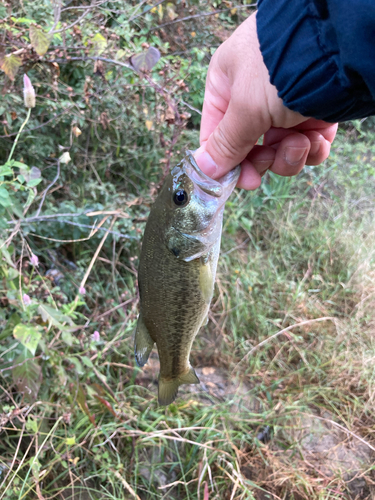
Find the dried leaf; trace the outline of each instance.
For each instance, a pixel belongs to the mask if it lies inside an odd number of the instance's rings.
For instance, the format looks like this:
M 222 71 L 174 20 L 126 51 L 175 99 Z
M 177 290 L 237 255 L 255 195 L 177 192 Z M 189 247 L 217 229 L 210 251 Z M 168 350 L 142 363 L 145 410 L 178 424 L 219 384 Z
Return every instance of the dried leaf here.
M 172 20 L 172 21 L 178 17 L 178 15 L 175 11 L 175 7 L 173 3 L 167 3 L 166 8 L 167 14 L 170 20 Z
M 150 46 L 146 52 L 132 56 L 130 59 L 131 64 L 136 71 L 148 71 L 152 69 L 156 65 L 159 60 L 161 56 L 160 52 L 157 48 Z
M 153 121 L 149 120 L 146 120 L 145 123 L 148 130 L 151 130 L 153 126 Z
M 167 121 L 169 123 L 174 123 L 175 119 L 175 112 L 172 106 L 168 106 L 168 108 L 165 115 L 165 121 Z
M 9 79 L 13 81 L 17 73 L 19 68 L 22 64 L 22 61 L 20 57 L 16 55 L 10 54 L 12 55 L 5 56 L 1 65 L 1 68 L 9 78 Z
M 31 44 L 36 52 L 39 56 L 43 56 L 47 51 L 50 44 L 50 39 L 49 35 L 34 25 L 30 25 L 29 33 Z
M 75 125 L 72 127 L 72 131 L 75 136 L 75 137 L 79 137 L 82 133 L 82 132 L 77 125 Z
M 98 56 L 102 53 L 103 53 L 107 46 L 107 41 L 105 37 L 99 33 L 98 33 L 91 39 L 92 45 L 92 46 L 89 53 L 91 56 Z
M 70 153 L 69 152 L 65 152 L 61 155 L 60 159 L 60 163 L 66 164 L 70 162 L 68 161 L 71 161 Z
M 40 332 L 34 327 L 29 325 L 17 324 L 14 329 L 13 334 L 14 338 L 16 339 L 34 355 L 35 355 L 36 349 L 40 340 L 42 336 Z
M 32 359 L 30 359 L 30 353 L 26 348 L 14 361 L 14 367 L 12 370 L 12 374 L 13 380 L 17 387 L 19 392 L 23 393 L 26 400 L 32 402 L 36 400 L 41 384 L 41 367 Z
M 113 416 L 117 418 L 117 414 L 116 413 L 113 409 L 111 405 L 108 401 L 101 397 L 97 395 L 94 395 L 95 398 L 99 401 L 111 412 Z

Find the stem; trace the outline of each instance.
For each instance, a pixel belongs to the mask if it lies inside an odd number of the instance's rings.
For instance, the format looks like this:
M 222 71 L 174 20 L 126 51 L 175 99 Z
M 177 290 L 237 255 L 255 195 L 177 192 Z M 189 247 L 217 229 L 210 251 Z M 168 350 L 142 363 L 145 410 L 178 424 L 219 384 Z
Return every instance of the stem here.
M 31 111 L 32 108 L 29 108 L 28 111 L 27 116 L 20 129 L 14 141 L 10 154 L 8 158 L 8 161 L 9 163 L 12 157 L 16 146 L 20 135 L 23 129 L 27 123 L 30 117 Z

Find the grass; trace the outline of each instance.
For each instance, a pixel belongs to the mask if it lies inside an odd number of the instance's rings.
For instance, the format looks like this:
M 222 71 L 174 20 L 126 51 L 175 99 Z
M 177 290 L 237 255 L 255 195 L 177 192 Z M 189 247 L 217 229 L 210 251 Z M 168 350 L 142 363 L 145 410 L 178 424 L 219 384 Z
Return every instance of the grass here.
M 332 155 L 323 167 L 308 168 L 297 179 L 284 179 L 269 175 L 259 193 L 236 192 L 227 206 L 222 250 L 210 322 L 195 341 L 191 362 L 198 368 L 210 367 L 223 374 L 224 396 L 215 398 L 215 382 L 199 395 L 182 391 L 182 397 L 166 409 L 157 407 L 155 381 L 135 366 L 131 338 L 137 312 L 135 281 L 136 253 L 114 262 L 116 251 L 103 250 L 90 275 L 88 302 L 104 316 L 91 326 L 100 331 L 101 339 L 96 344 L 84 332 L 71 348 L 58 338 L 42 359 L 44 377 L 37 400 L 31 403 L 15 392 L 8 370 L 1 373 L 2 398 L 0 457 L 0 498 L 11 499 L 192 499 L 325 499 L 374 498 L 375 419 L 374 412 L 375 369 L 374 310 L 375 286 L 373 208 L 373 158 L 364 164 L 363 156 L 374 150 L 374 134 L 368 131 L 352 139 L 352 129 L 341 131 Z M 229 390 L 230 381 L 237 379 L 245 385 L 245 391 L 236 395 Z M 103 314 L 129 298 L 128 306 Z M 87 266 L 93 254 L 80 258 Z M 12 346 L 2 359 L 11 359 Z M 290 326 L 286 333 L 270 338 Z

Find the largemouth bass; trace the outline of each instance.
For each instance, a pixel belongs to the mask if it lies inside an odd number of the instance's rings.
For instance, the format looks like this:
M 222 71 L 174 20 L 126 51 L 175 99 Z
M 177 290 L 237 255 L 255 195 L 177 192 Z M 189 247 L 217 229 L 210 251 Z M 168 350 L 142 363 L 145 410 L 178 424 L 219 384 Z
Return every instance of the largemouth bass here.
M 167 405 L 173 402 L 176 397 L 179 386 L 183 384 L 198 384 L 199 380 L 189 361 L 190 352 L 193 341 L 202 325 L 207 324 L 209 308 L 213 293 L 217 265 L 220 249 L 224 205 L 236 185 L 240 172 L 239 166 L 218 180 L 211 179 L 200 170 L 191 152 L 187 152 L 186 157 L 170 171 L 152 208 L 145 228 L 138 272 L 140 299 L 140 309 L 135 336 L 135 358 L 140 367 L 144 366 L 155 343 L 157 345 L 160 362 L 160 371 L 158 389 L 158 400 L 160 405 Z

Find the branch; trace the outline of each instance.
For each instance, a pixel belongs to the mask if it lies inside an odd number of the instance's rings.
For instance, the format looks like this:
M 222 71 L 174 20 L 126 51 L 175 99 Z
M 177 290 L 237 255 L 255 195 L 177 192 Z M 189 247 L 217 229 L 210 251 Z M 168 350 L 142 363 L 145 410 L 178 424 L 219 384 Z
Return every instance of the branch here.
M 33 131 L 43 127 L 60 116 L 66 113 L 71 110 L 74 106 L 71 106 L 59 114 L 55 116 L 49 120 L 44 123 L 33 128 L 24 130 L 24 133 Z M 16 132 L 6 135 L 0 135 L 0 138 L 6 138 L 11 137 L 17 135 L 18 132 Z
M 95 6 L 96 5 L 91 5 L 90 8 L 85 11 L 76 21 L 69 25 L 59 30 L 54 31 L 50 31 L 49 34 L 52 35 L 63 32 L 70 29 L 71 28 L 80 22 Z
M 60 20 L 61 12 L 61 0 L 55 0 L 54 11 L 54 23 L 52 27 L 49 32 L 50 35 L 55 29 Z
M 238 9 L 247 8 L 252 8 L 257 6 L 256 2 L 255 4 L 244 5 L 240 5 L 240 6 L 223 9 L 216 10 L 211 12 L 201 13 L 185 17 L 180 19 L 176 19 L 172 21 L 154 27 L 150 29 L 148 33 L 149 33 L 160 28 L 182 22 L 201 17 L 205 17 L 229 11 L 235 8 L 238 10 Z
M 36 213 L 35 217 L 38 217 L 39 215 L 45 200 L 48 190 L 56 183 L 59 178 L 60 174 L 60 161 L 58 158 L 57 163 L 57 172 L 55 177 L 52 182 L 46 189 L 44 192 L 43 196 L 38 209 Z

